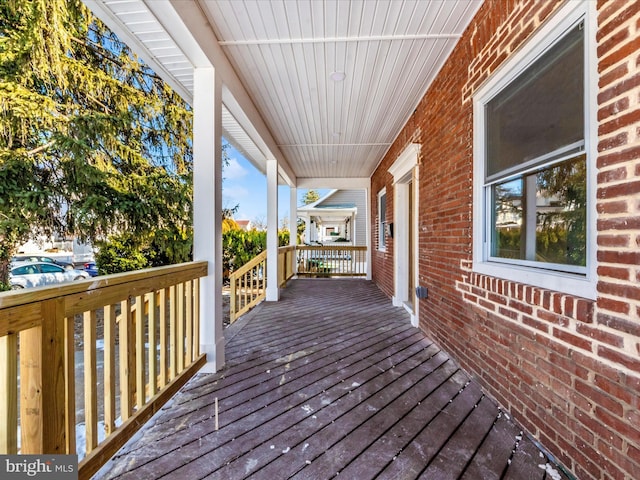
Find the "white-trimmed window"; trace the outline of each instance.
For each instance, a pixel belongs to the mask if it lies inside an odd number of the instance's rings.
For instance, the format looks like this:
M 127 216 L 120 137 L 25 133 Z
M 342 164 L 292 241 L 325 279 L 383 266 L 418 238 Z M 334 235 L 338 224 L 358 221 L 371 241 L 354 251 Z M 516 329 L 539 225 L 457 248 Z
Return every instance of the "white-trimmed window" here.
M 378 200 L 378 250 L 382 251 L 386 251 L 386 188 L 383 188 L 378 194 L 377 198 Z
M 587 3 L 576 2 L 563 9 L 474 96 L 474 270 L 483 273 L 587 297 L 595 296 L 592 243 L 595 198 L 592 194 L 593 146 L 594 133 L 592 119 L 594 113 L 591 77 L 591 30 Z

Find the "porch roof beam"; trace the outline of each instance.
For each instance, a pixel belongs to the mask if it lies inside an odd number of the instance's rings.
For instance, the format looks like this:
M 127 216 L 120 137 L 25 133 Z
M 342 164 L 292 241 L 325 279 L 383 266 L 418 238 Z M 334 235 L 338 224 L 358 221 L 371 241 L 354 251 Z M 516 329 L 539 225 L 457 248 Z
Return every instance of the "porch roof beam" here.
M 159 20 L 181 49 L 188 50 L 194 42 L 221 76 L 223 83 L 223 90 L 222 94 L 223 102 L 229 111 L 263 153 L 267 160 L 272 159 L 277 160 L 280 177 L 289 185 L 295 185 L 295 176 L 291 168 L 281 152 L 259 112 L 219 44 L 212 30 L 206 17 L 197 2 L 187 2 L 175 0 L 170 0 L 170 4 L 179 17 L 181 22 L 174 16 L 165 16 Z M 151 10 L 157 4 L 166 2 L 155 2 L 148 0 L 144 0 Z
M 173 60 L 185 66 L 179 72 L 173 71 L 164 65 L 161 56 L 154 52 L 126 23 L 104 0 L 85 0 L 85 4 L 112 30 L 182 97 L 193 105 L 193 93 L 192 76 L 194 68 L 214 66 L 223 83 L 222 94 L 223 104 L 236 122 L 246 133 L 261 155 L 251 155 L 249 159 L 257 169 L 266 174 L 266 160 L 273 159 L 278 161 L 279 181 L 294 187 L 296 182 L 295 175 L 276 143 L 265 123 L 220 46 L 208 23 L 207 19 L 197 2 L 139 0 L 136 4 L 137 14 L 146 15 L 145 23 L 157 26 L 157 35 L 168 37 L 183 54 Z M 239 150 L 249 154 L 251 149 L 245 149 L 243 145 L 239 145 Z M 242 143 L 246 139 L 234 139 Z
M 368 189 L 370 186 L 370 178 L 366 177 L 347 177 L 343 178 L 333 177 L 319 177 L 315 178 L 309 177 L 297 177 L 297 187 L 304 189 L 314 189 L 318 188 L 337 189 L 349 190 L 360 189 Z

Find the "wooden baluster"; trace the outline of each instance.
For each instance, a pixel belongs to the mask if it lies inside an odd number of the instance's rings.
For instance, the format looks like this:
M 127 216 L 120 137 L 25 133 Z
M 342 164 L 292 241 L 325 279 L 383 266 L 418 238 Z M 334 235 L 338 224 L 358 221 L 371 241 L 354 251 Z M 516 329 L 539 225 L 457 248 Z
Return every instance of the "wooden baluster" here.
M 146 301 L 148 305 L 148 372 L 149 376 L 148 381 L 149 389 L 149 397 L 151 398 L 156 394 L 157 388 L 157 369 L 156 365 L 157 359 L 157 344 L 156 331 L 157 327 L 156 302 L 156 296 L 155 292 L 149 292 L 146 297 Z
M 185 318 L 186 326 L 186 336 L 185 340 L 186 346 L 186 359 L 185 364 L 190 365 L 193 360 L 193 285 L 192 281 L 187 281 L 185 286 L 186 306 L 186 314 Z
M 194 315 L 193 320 L 194 324 L 193 333 L 193 361 L 199 356 L 200 338 L 200 279 L 193 279 L 194 295 Z
M 3 393 L 0 396 L 0 454 L 17 454 L 18 405 L 17 370 L 18 372 L 17 334 L 9 334 L 0 338 L 0 389 Z
M 170 324 L 169 328 L 170 342 L 170 369 L 169 380 L 172 380 L 177 374 L 177 317 L 177 307 L 176 286 L 172 285 L 170 288 Z
M 97 403 L 97 382 L 96 341 L 96 314 L 95 309 L 84 313 L 84 320 L 83 324 L 84 336 L 84 400 L 86 439 L 86 452 L 89 453 L 97 446 L 98 440 L 97 424 L 98 420 Z
M 136 380 L 135 384 L 136 394 L 136 404 L 139 410 L 144 405 L 146 400 L 145 385 L 145 358 L 144 325 L 145 309 L 144 296 L 136 296 L 136 314 L 134 319 L 135 325 L 135 338 L 136 346 L 135 350 Z
M 163 289 L 159 291 L 159 320 L 160 324 L 159 328 L 160 342 L 159 369 L 159 387 L 160 389 L 164 388 L 168 381 L 167 364 L 167 289 Z
M 115 429 L 116 409 L 116 373 L 115 353 L 116 315 L 114 305 L 108 305 L 104 307 L 104 414 L 105 432 L 107 436 L 113 433 Z
M 230 323 L 234 322 L 236 317 L 238 296 L 237 295 L 237 290 L 238 290 L 236 278 L 234 274 L 230 274 Z
M 242 277 L 242 284 L 244 288 L 243 287 L 242 294 L 242 299 L 240 307 L 241 307 L 241 311 L 245 309 L 243 308 L 247 305 L 248 285 L 248 280 L 247 275 L 249 274 L 245 272 Z
M 121 417 L 123 422 L 127 420 L 131 415 L 133 411 L 132 392 L 130 386 L 130 381 L 129 376 L 134 372 L 131 372 L 131 363 L 130 359 L 131 353 L 130 340 L 130 331 L 132 316 L 131 308 L 129 300 L 121 301 L 121 314 L 119 322 L 119 372 L 120 394 L 120 403 Z
M 184 370 L 185 351 L 185 294 L 184 282 L 177 285 L 177 328 L 177 372 L 179 373 Z

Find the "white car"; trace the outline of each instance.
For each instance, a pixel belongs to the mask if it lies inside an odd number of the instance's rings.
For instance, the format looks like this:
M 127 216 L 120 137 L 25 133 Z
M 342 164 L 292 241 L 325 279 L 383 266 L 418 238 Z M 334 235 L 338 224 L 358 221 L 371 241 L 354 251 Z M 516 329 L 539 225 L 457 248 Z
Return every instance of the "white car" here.
M 89 273 L 81 270 L 72 269 L 68 270 L 58 265 L 44 262 L 26 262 L 18 264 L 14 264 L 11 269 L 9 278 L 12 289 L 18 289 L 62 283 L 90 278 Z

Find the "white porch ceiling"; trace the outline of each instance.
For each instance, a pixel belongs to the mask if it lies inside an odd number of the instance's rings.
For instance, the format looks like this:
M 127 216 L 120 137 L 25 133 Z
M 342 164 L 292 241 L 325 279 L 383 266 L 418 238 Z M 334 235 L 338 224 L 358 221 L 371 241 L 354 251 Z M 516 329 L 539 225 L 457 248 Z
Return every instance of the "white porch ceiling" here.
M 192 70 L 201 58 L 185 50 L 184 34 L 174 25 L 186 26 L 196 43 L 206 52 L 212 40 L 217 42 L 235 72 L 233 81 L 241 83 L 271 136 L 274 144 L 296 178 L 365 178 L 371 175 L 408 119 L 480 5 L 480 0 L 192 0 L 91 0 L 86 3 L 121 36 L 149 63 L 186 97 L 193 94 Z M 267 153 L 250 134 L 243 132 L 237 115 L 228 104 L 223 117 L 224 131 L 260 169 Z M 335 70 L 346 74 L 343 82 L 333 82 L 329 77 Z M 236 87 L 227 85 L 229 94 Z M 206 25 L 207 30 L 192 25 Z

